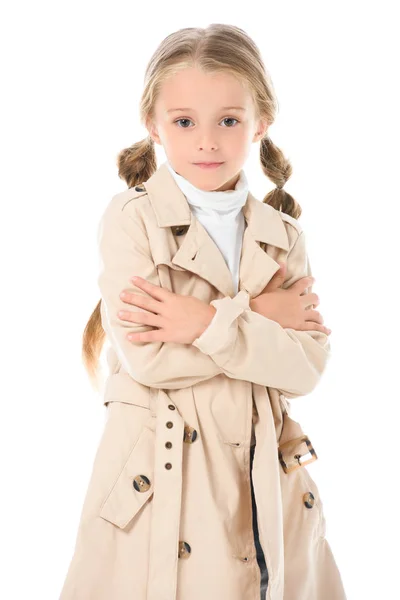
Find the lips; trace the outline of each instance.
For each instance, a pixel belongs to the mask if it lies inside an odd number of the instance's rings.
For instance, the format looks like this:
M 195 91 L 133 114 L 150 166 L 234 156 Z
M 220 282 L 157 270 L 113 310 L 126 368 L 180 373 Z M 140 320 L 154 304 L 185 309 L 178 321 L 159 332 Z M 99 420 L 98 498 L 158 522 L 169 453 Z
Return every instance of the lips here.
M 215 162 L 198 162 L 193 164 L 198 165 L 202 165 L 209 166 L 223 164 L 222 162 L 217 162 L 213 161 Z

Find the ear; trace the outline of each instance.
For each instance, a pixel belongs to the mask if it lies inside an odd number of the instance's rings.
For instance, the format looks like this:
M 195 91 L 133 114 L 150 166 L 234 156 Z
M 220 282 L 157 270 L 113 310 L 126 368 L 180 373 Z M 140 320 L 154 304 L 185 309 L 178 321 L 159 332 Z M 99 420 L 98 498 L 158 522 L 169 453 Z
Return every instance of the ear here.
M 257 142 L 264 137 L 268 129 L 269 124 L 268 121 L 264 120 L 259 120 L 257 129 L 255 135 L 254 133 L 253 142 Z
M 161 140 L 160 138 L 156 127 L 152 121 L 148 120 L 147 122 L 146 120 L 146 127 L 150 135 L 156 144 L 162 145 Z

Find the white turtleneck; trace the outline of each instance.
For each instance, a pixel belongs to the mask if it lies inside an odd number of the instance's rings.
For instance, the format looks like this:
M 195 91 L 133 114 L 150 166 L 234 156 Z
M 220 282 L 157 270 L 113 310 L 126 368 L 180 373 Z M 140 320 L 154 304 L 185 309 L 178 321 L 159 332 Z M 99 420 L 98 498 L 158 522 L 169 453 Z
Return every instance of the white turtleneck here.
M 248 181 L 243 168 L 234 190 L 216 191 L 205 191 L 198 188 L 174 170 L 170 163 L 166 161 L 168 169 L 186 198 L 194 215 L 201 223 L 220 250 L 232 274 L 234 286 L 237 294 L 239 282 L 239 268 L 245 222 L 242 208 L 246 202 L 249 189 Z

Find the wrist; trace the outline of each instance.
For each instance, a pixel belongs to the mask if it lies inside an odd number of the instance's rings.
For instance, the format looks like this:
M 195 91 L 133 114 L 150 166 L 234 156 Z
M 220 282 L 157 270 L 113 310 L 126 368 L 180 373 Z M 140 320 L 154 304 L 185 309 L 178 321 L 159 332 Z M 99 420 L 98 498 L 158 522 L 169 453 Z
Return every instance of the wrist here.
M 199 321 L 199 329 L 196 338 L 198 337 L 207 329 L 216 313 L 216 308 L 213 306 L 209 304 L 205 304 L 204 309 L 204 310 L 201 314 L 201 318 Z
M 210 304 L 207 305 L 207 310 L 205 311 L 204 320 L 204 329 L 206 329 L 210 324 L 213 318 L 217 311 L 215 307 Z
M 255 312 L 259 312 L 259 306 L 258 297 L 254 297 L 249 300 L 249 306 L 250 310 Z

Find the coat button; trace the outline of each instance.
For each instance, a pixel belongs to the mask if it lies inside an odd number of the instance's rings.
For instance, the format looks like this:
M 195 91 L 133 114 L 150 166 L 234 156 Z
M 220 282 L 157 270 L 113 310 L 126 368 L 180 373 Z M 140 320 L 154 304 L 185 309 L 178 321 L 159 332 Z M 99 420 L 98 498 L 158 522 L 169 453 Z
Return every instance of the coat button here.
M 187 542 L 183 541 L 179 541 L 179 545 L 178 558 L 187 558 L 189 557 L 191 552 L 191 548 L 189 544 Z
M 184 428 L 184 432 L 183 441 L 187 443 L 191 443 L 195 441 L 197 437 L 197 431 L 193 428 L 189 426 L 186 425 Z
M 315 499 L 313 494 L 311 493 L 313 492 L 308 492 L 303 495 L 303 501 L 305 505 L 308 509 L 311 509 L 314 505 L 314 501 Z
M 165 447 L 168 448 L 168 449 L 172 447 L 172 443 L 169 441 L 165 443 Z
M 165 464 L 165 468 L 168 470 L 170 470 L 172 468 L 172 464 L 168 462 L 168 463 Z
M 173 427 L 173 422 L 169 421 L 166 423 L 166 427 L 170 429 Z
M 148 478 L 144 475 L 138 475 L 134 477 L 133 484 L 133 485 L 136 491 L 143 492 L 147 491 L 150 487 L 150 482 Z
M 175 410 L 175 406 L 170 404 L 169 406 L 168 404 L 168 408 L 171 410 Z
M 135 190 L 138 191 L 146 191 L 145 187 L 143 185 L 139 184 L 140 185 L 135 186 Z
M 173 226 L 172 229 L 173 233 L 175 236 L 179 236 L 183 235 L 188 231 L 189 227 L 189 225 L 185 225 L 181 226 Z

